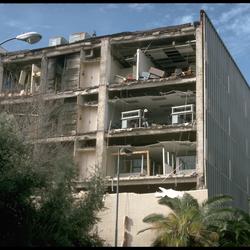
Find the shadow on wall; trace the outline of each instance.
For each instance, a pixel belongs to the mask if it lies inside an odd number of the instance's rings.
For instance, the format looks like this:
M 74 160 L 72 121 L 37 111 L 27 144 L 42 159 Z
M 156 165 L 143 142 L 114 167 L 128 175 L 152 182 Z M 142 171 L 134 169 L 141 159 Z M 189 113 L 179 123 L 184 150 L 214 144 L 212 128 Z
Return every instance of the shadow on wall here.
M 124 219 L 124 234 L 123 239 L 122 246 L 131 246 L 132 244 L 133 237 L 132 236 L 130 232 L 131 232 L 131 228 L 133 225 L 133 220 L 127 216 L 125 216 Z

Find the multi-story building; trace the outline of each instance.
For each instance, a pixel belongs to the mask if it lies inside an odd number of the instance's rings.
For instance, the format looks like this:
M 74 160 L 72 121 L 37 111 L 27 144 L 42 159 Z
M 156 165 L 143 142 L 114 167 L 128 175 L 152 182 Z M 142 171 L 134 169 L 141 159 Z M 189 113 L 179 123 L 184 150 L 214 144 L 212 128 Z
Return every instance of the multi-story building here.
M 191 192 L 201 200 L 222 193 L 234 196 L 234 205 L 244 209 L 248 208 L 249 185 L 250 170 L 249 166 L 250 154 L 250 95 L 249 86 L 204 11 L 201 11 L 199 22 L 135 32 L 127 32 L 103 36 L 91 37 L 84 33 L 75 34 L 67 41 L 59 37 L 51 40 L 49 47 L 33 50 L 4 53 L 1 57 L 0 68 L 1 110 L 7 110 L 15 115 L 28 137 L 45 145 L 56 143 L 65 143 L 72 152 L 79 168 L 79 187 L 95 168 L 99 168 L 108 180 L 110 194 L 106 204 L 110 211 L 104 213 L 101 234 L 111 245 L 114 239 L 115 213 L 115 188 L 117 177 L 117 166 L 119 166 L 120 176 L 119 189 L 121 197 L 119 211 L 123 210 L 118 229 L 123 227 L 123 218 L 132 220 L 132 236 L 129 244 L 127 234 L 119 232 L 119 242 L 125 239 L 127 245 L 147 245 L 152 236 L 137 236 L 136 232 L 143 228 L 142 218 L 156 209 L 157 203 L 151 195 L 160 187 Z M 42 132 L 38 124 L 39 111 L 47 113 L 47 118 L 40 119 L 43 123 Z M 28 121 L 32 126 L 27 126 Z

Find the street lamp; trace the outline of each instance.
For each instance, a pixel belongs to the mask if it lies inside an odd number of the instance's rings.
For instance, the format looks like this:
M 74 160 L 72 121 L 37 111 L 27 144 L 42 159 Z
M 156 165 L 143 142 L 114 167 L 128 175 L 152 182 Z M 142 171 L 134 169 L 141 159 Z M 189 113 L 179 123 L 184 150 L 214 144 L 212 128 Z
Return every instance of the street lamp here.
M 28 33 L 24 33 L 15 37 L 8 39 L 0 43 L 0 46 L 5 43 L 7 42 L 15 39 L 27 42 L 27 43 L 32 44 L 36 43 L 41 40 L 42 37 L 43 36 L 36 32 L 26 32 Z
M 118 152 L 117 165 L 117 177 L 116 194 L 116 216 L 115 233 L 115 247 L 117 247 L 118 231 L 118 217 L 119 201 L 119 183 L 120 167 L 120 154 L 122 153 L 129 156 L 130 155 L 132 154 L 132 151 L 129 149 L 125 147 L 121 147 L 123 148 L 118 148 Z

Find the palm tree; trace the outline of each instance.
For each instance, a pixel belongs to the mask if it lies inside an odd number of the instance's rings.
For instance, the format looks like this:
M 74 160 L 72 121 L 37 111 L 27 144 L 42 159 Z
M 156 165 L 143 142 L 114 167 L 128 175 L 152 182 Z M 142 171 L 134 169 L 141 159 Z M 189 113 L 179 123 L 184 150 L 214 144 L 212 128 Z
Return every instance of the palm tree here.
M 229 246 L 233 247 L 250 246 L 250 215 L 245 212 L 239 209 L 234 209 L 233 212 L 233 216 L 231 219 L 224 221 L 220 223 L 220 227 L 218 227 L 220 236 L 220 246 L 224 246 L 225 247 Z
M 232 212 L 230 208 L 225 208 L 225 205 L 233 198 L 225 195 L 216 197 L 208 200 L 199 205 L 197 200 L 189 194 L 185 193 L 182 198 L 174 198 L 164 197 L 159 200 L 159 204 L 168 206 L 172 211 L 166 216 L 159 214 L 150 214 L 143 219 L 143 222 L 152 224 L 153 226 L 149 227 L 138 232 L 139 233 L 152 229 L 157 231 L 157 236 L 152 246 L 219 246 L 219 235 L 217 231 L 216 220 L 219 218 L 232 218 Z

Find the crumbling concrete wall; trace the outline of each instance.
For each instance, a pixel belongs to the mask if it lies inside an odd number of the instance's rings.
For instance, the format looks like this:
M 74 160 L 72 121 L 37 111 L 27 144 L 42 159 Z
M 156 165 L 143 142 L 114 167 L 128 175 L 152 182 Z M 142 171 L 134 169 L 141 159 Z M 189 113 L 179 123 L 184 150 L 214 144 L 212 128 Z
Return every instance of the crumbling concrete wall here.
M 154 193 L 141 194 L 131 193 L 119 193 L 118 226 L 118 246 L 121 246 L 124 239 L 125 228 L 124 224 L 125 216 L 129 217 L 126 222 L 127 226 L 128 242 L 127 241 L 128 246 L 150 246 L 155 238 L 155 233 L 151 230 L 142 233 L 137 236 L 137 232 L 149 226 L 150 225 L 143 222 L 143 218 L 152 213 L 158 213 L 167 214 L 171 211 L 165 206 L 158 204 L 158 198 L 156 198 Z M 98 233 L 110 246 L 114 246 L 115 238 L 116 197 L 116 194 L 107 194 L 105 197 L 105 205 L 106 209 L 99 213 L 99 217 L 101 220 L 98 225 Z M 190 194 L 196 198 L 200 202 L 204 201 L 207 197 L 207 189 L 202 190 L 186 191 Z

